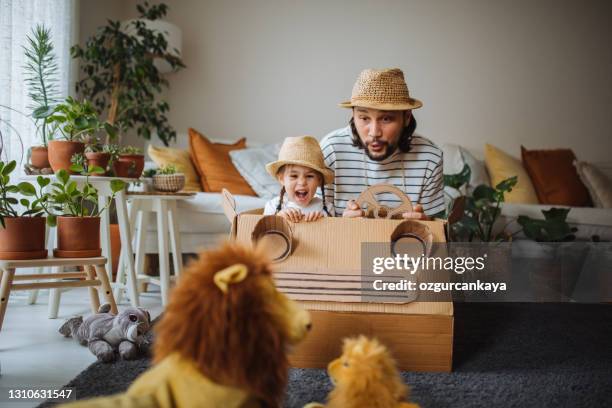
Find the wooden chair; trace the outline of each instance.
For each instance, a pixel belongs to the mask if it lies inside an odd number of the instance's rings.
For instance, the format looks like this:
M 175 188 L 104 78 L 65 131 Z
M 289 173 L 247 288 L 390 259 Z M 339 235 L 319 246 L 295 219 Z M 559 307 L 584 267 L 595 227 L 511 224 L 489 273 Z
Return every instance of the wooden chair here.
M 97 312 L 100 305 L 99 290 L 103 292 L 106 302 L 110 304 L 112 313 L 117 313 L 117 307 L 105 267 L 106 257 L 96 257 L 94 258 L 53 258 L 30 260 L 0 260 L 0 331 L 3 322 L 11 291 L 62 288 L 89 287 L 90 302 L 93 314 Z M 44 273 L 15 275 L 15 270 L 19 268 L 36 268 L 39 267 L 51 267 L 54 272 L 50 273 Z M 83 266 L 84 271 L 76 272 L 63 272 L 64 267 Z M 27 281 L 24 283 L 15 283 L 15 282 Z

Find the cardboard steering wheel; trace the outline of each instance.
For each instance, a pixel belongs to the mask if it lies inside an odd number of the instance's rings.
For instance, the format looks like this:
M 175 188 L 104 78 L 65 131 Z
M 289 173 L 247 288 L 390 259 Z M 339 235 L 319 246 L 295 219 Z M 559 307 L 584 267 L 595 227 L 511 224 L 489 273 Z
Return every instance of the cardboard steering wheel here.
M 390 219 L 405 212 L 413 212 L 413 206 L 408 196 L 401 189 L 389 184 L 379 184 L 377 185 L 371 186 L 362 192 L 356 200 L 356 202 L 362 209 L 365 207 L 367 208 L 365 216 L 369 218 L 383 218 Z M 375 194 L 390 193 L 396 195 L 402 202 L 396 207 L 388 207 L 378 202 Z

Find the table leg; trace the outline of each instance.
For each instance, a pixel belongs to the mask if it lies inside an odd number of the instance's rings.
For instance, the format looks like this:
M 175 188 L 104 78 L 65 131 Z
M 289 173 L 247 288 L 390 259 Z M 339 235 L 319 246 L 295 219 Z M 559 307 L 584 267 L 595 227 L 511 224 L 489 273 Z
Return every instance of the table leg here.
M 15 271 L 15 269 L 11 268 L 3 271 L 0 286 L 0 330 L 1 330 L 7 306 L 8 306 L 9 297 Z
M 100 303 L 98 291 L 97 287 L 89 287 L 90 301 L 93 314 L 97 313 L 100 307 Z M 88 280 L 95 280 L 95 274 L 92 265 L 85 265 L 84 268 Z
M 101 282 L 101 286 L 106 302 L 111 305 L 111 313 L 116 315 L 118 312 L 117 305 L 113 296 L 112 288 L 108 279 L 105 269 L 104 265 L 96 265 L 95 268 L 96 274 L 98 278 Z
M 61 288 L 50 288 L 49 291 L 48 314 L 49 319 L 53 319 L 57 318 L 58 314 L 61 297 Z M 56 270 L 52 273 L 62 273 L 64 268 L 63 266 L 58 266 L 54 268 Z M 56 281 L 61 281 L 61 279 L 56 279 Z
M 120 251 L 116 281 L 116 285 L 114 293 L 116 302 L 119 304 L 121 302 L 124 291 L 127 287 L 126 266 L 124 252 Z M 134 231 L 136 223 L 136 217 L 137 213 L 138 201 L 132 200 L 128 210 L 128 218 L 130 226 L 130 233 L 133 238 L 134 235 Z M 138 270 L 136 267 L 136 274 Z
M 168 204 L 169 230 L 170 232 L 170 241 L 172 249 L 173 255 L 173 263 L 176 279 L 180 278 L 183 269 L 182 254 L 180 238 L 180 231 L 178 221 L 178 213 L 177 209 L 176 200 L 171 200 Z
M 110 233 L 110 222 L 109 211 L 103 211 L 100 215 L 100 233 L 102 252 L 103 256 L 105 256 L 107 260 L 106 267 L 109 274 L 109 278 L 112 282 L 112 255 Z M 101 194 L 98 198 L 98 204 L 99 208 L 104 208 L 106 205 L 108 199 L 109 198 Z
M 115 200 L 120 231 L 122 252 L 123 252 L 124 263 L 127 267 L 127 286 L 132 306 L 137 307 L 139 306 L 139 296 L 137 288 L 137 281 L 135 271 L 131 236 L 127 212 L 126 195 L 124 189 L 115 195 Z
M 159 266 L 160 284 L 162 305 L 165 306 L 167 304 L 169 293 L 169 270 L 168 247 L 168 224 L 167 205 L 166 200 L 158 199 L 157 202 L 157 218 L 158 240 Z
M 137 218 L 137 226 L 136 249 L 136 258 L 135 267 L 137 275 L 144 274 L 145 243 L 146 235 L 146 227 L 147 221 L 149 214 L 145 209 L 141 209 L 138 213 Z

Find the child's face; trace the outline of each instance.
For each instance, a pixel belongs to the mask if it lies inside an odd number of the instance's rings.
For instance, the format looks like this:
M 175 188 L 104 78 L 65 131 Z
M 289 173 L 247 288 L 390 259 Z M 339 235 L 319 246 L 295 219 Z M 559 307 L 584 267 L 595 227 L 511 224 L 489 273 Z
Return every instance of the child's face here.
M 320 179 L 317 172 L 307 167 L 296 165 L 286 165 L 278 175 L 279 182 L 284 186 L 289 199 L 300 206 L 304 207 L 308 205 L 315 195 L 316 191 L 320 184 Z

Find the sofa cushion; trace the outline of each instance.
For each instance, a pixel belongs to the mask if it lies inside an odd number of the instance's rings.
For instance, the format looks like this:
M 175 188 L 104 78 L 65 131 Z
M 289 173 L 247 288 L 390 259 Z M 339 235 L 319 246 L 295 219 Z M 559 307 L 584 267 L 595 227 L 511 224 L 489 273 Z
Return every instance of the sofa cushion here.
M 197 192 L 202 190 L 198 174 L 191 160 L 190 154 L 188 150 L 173 148 L 159 147 L 151 145 L 150 144 L 147 152 L 149 156 L 155 163 L 158 167 L 173 165 L 180 172 L 184 174 L 185 178 L 185 186 L 182 191 L 188 191 Z
M 521 145 L 521 150 L 523 163 L 533 183 L 536 193 L 541 204 L 545 204 L 575 206 L 590 206 L 591 202 L 587 188 L 581 181 L 573 164 L 576 159 L 572 149 L 532 150 L 528 150 Z
M 229 144 L 213 143 L 205 136 L 190 127 L 189 131 L 190 149 L 192 159 L 199 174 L 204 192 L 220 192 L 224 187 L 233 194 L 252 195 L 256 195 L 249 185 L 239 173 L 232 163 L 229 154 L 231 150 L 244 149 L 246 146 L 246 139 L 242 138 L 233 144 Z
M 485 144 L 485 161 L 488 172 L 491 179 L 491 185 L 495 186 L 503 180 L 513 176 L 517 176 L 517 183 L 511 192 L 505 195 L 505 201 L 511 203 L 538 204 L 539 202 L 531 180 L 528 174 L 520 161 L 492 145 Z
M 601 171 L 593 165 L 585 162 L 576 162 L 574 163 L 580 178 L 588 190 L 591 198 L 595 206 L 601 208 L 612 208 L 612 181 Z
M 279 144 L 269 144 L 256 147 L 234 150 L 229 153 L 233 164 L 254 191 L 261 197 L 272 198 L 280 193 L 280 183 L 266 171 L 265 165 L 276 160 L 279 148 Z

